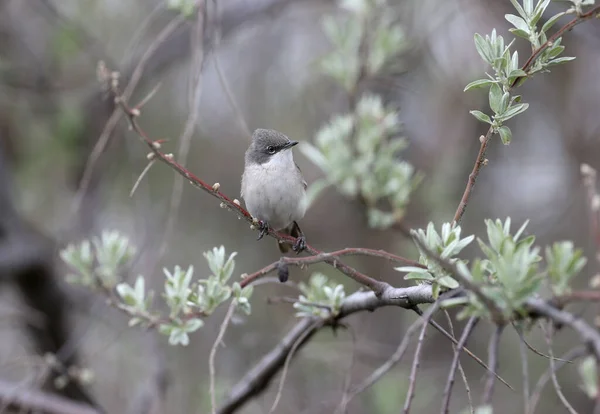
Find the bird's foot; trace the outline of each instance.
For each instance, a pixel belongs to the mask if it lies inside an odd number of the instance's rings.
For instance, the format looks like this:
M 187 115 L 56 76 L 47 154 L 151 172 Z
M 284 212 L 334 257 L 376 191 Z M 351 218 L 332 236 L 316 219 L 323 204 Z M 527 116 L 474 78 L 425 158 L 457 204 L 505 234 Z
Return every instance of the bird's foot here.
M 258 224 L 259 234 L 257 241 L 262 239 L 263 237 L 269 233 L 269 224 L 266 222 L 261 220 Z
M 304 235 L 299 235 L 296 239 L 292 247 L 293 251 L 295 251 L 297 255 L 298 254 L 299 254 L 306 249 L 306 239 Z

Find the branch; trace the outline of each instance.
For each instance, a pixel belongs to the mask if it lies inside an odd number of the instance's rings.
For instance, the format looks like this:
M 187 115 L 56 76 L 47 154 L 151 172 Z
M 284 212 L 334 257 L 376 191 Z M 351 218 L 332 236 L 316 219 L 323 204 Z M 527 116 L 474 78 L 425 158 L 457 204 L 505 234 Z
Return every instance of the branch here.
M 444 390 L 442 407 L 440 412 L 444 414 L 449 412 L 449 406 L 454 379 L 456 371 L 460 363 L 459 361 L 460 353 L 466 344 L 467 340 L 479 319 L 475 317 L 471 317 L 467 323 L 459 340 L 458 344 L 455 348 L 452 362 Z
M 15 410 L 15 412 L 27 412 L 31 411 L 49 414 L 100 414 L 100 412 L 88 405 L 73 401 L 60 396 L 47 393 L 40 390 L 30 389 L 25 389 L 15 384 L 10 383 L 0 379 L 0 401 L 3 406 L 10 410 Z
M 383 306 L 396 306 L 408 309 L 412 308 L 415 304 L 434 303 L 431 286 L 427 285 L 420 285 L 406 288 L 387 288 L 379 298 L 372 292 L 357 292 L 347 297 L 344 302 L 339 313 L 326 324 L 321 324 L 318 328 L 313 325 L 319 319 L 311 318 L 305 318 L 299 321 L 278 344 L 275 348 L 265 355 L 238 383 L 231 391 L 223 406 L 218 410 L 218 414 L 227 414 L 232 413 L 246 402 L 266 389 L 272 379 L 282 367 L 290 351 L 299 338 L 304 337 L 298 348 L 302 347 L 319 328 L 333 325 L 343 318 L 361 311 L 372 311 Z
M 380 250 L 369 249 L 365 248 L 347 248 L 329 253 L 324 252 L 313 256 L 299 258 L 283 256 L 280 260 L 269 265 L 249 275 L 245 276 L 240 287 L 244 287 L 252 283 L 259 278 L 279 269 L 283 264 L 297 266 L 302 268 L 306 265 L 314 264 L 323 262 L 327 259 L 333 259 L 344 256 L 368 256 L 384 258 L 394 262 L 406 264 L 417 267 L 424 268 L 427 267 L 415 261 Z
M 469 201 L 473 189 L 481 169 L 486 162 L 485 154 L 491 138 L 494 132 L 493 127 L 490 127 L 484 137 L 483 134 L 480 138 L 481 145 L 474 165 L 472 171 L 469 176 L 467 184 L 454 216 L 454 222 L 458 224 L 463 216 Z M 536 59 L 541 53 L 566 32 L 570 30 L 579 24 L 593 17 L 600 12 L 600 6 L 595 6 L 591 10 L 576 17 L 562 27 L 542 45 L 533 52 L 521 69 L 526 72 L 532 66 Z M 510 89 L 517 88 L 522 78 L 517 78 L 511 85 Z
M 556 308 L 550 304 L 539 298 L 532 298 L 527 301 L 526 304 L 532 316 L 540 316 L 545 317 L 557 323 L 569 326 L 578 333 L 589 349 L 593 353 L 597 360 L 600 360 L 600 332 L 581 319 L 568 312 Z
M 491 374 L 491 370 L 492 372 L 496 372 L 498 366 L 498 362 L 499 344 L 504 325 L 499 324 L 495 326 L 494 332 L 490 340 L 489 346 L 488 357 L 488 365 L 490 368 L 490 372 L 487 379 L 482 400 L 482 405 L 487 405 L 491 404 L 492 399 L 495 380 L 495 376 Z
M 254 227 L 259 223 L 247 210 L 243 208 L 237 199 L 231 199 L 219 191 L 220 186 L 217 182 L 211 186 L 199 178 L 173 159 L 172 154 L 165 154 L 160 151 L 161 144 L 149 138 L 136 120 L 140 113 L 139 109 L 129 107 L 120 91 L 118 83 L 118 73 L 110 73 L 102 63 L 98 70 L 101 79 L 109 84 L 111 92 L 114 97 L 116 103 L 127 117 L 131 128 L 148 147 L 153 155 L 149 158 L 159 160 L 189 181 L 191 185 L 206 192 L 221 201 L 221 207 L 225 208 L 236 213 L 241 218 L 245 220 Z M 343 263 L 334 257 L 326 257 L 322 261 L 334 267 L 350 278 L 379 294 L 390 286 L 386 283 L 372 278 Z M 280 241 L 293 245 L 297 239 L 269 228 L 268 235 Z M 323 253 L 307 244 L 305 250 L 312 255 L 318 255 Z

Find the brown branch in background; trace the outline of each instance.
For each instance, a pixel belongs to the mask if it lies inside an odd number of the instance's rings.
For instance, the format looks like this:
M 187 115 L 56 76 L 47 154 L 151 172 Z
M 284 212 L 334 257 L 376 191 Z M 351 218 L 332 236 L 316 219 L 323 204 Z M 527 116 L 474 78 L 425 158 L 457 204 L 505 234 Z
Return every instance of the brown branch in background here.
M 550 356 L 545 354 L 538 350 L 528 343 L 528 342 L 525 338 L 521 328 L 517 325 L 514 323 L 512 324 L 520 339 L 523 344 L 530 350 L 536 354 L 545 358 L 549 359 L 551 358 Z M 560 358 L 553 358 L 558 361 L 562 361 Z M 573 361 L 564 361 L 563 362 L 570 363 Z
M 586 344 L 597 360 L 600 360 L 600 332 L 582 319 L 566 311 L 558 309 L 539 298 L 530 298 L 526 303 L 531 316 L 544 317 L 554 322 L 568 326 L 579 334 L 581 338 Z
M 463 216 L 470 199 L 471 194 L 482 167 L 486 162 L 485 154 L 491 138 L 494 132 L 491 125 L 486 134 L 480 137 L 480 148 L 474 165 L 472 171 L 469 175 L 466 187 L 454 216 L 453 221 L 458 224 Z M 521 69 L 526 72 L 532 66 L 536 59 L 541 53 L 566 32 L 570 30 L 579 24 L 593 17 L 600 12 L 600 6 L 596 6 L 589 11 L 578 16 L 563 26 L 542 45 L 533 52 Z M 518 87 L 519 83 L 522 78 L 517 78 L 511 85 L 511 89 Z
M 227 328 L 233 316 L 235 310 L 236 304 L 235 305 L 235 298 L 230 304 L 220 328 L 218 335 L 211 349 L 209 357 L 209 365 L 210 387 L 211 409 L 212 414 L 216 414 L 216 401 L 215 378 L 215 359 L 218 348 L 221 344 Z
M 479 319 L 475 317 L 471 317 L 466 324 L 458 343 L 454 348 L 454 353 L 445 387 L 444 389 L 442 407 L 440 413 L 445 414 L 449 412 L 449 407 L 455 375 L 457 368 L 460 364 L 460 354 Z
M 524 414 L 533 414 L 545 386 L 551 379 L 552 373 L 551 371 L 557 372 L 561 368 L 567 364 L 566 360 L 574 360 L 588 354 L 585 346 L 578 346 L 564 353 L 553 369 L 549 367 L 539 379 L 535 387 L 534 388 L 529 401 L 529 411 Z
M 550 374 L 551 378 L 555 391 L 566 410 L 571 414 L 578 414 L 576 410 L 572 406 L 566 398 L 563 393 L 560 385 L 557 378 L 556 373 L 555 362 L 553 356 L 553 344 L 554 328 L 552 323 L 549 323 L 548 329 L 544 329 L 546 339 L 548 346 L 550 357 L 549 361 L 550 365 Z M 543 330 L 543 325 L 540 324 L 542 328 Z
M 294 356 L 297 350 L 306 339 L 311 336 L 313 332 L 319 329 L 326 321 L 322 320 L 316 320 L 303 335 L 297 338 L 286 357 L 283 367 L 281 376 L 276 395 L 273 403 L 269 411 L 269 414 L 273 414 L 274 413 L 279 402 L 283 391 L 283 387 L 286 379 L 287 378 L 287 374 L 292 357 Z
M 102 153 L 103 153 L 118 122 L 121 118 L 122 114 L 117 106 L 113 111 L 87 160 L 79 186 L 72 205 L 72 213 L 76 213 L 80 207 L 90 184 L 95 167 Z M 127 85 L 122 94 L 123 99 L 128 100 L 140 81 L 147 63 L 162 44 L 178 30 L 185 21 L 185 17 L 179 13 L 161 31 L 147 49 L 137 64 Z
M 503 330 L 505 326 L 500 324 L 496 325 L 489 344 L 488 355 L 488 365 L 491 371 L 496 372 L 498 367 L 499 344 Z M 482 405 L 487 405 L 491 404 L 496 377 L 489 372 L 486 382 L 482 399 Z
M 221 31 L 219 23 L 217 23 L 214 36 L 214 43 L 212 56 L 215 69 L 219 78 L 219 80 L 231 107 L 241 128 L 242 132 L 246 135 L 248 140 L 251 140 L 252 134 L 245 119 L 244 115 L 239 107 L 231 89 L 228 81 L 221 67 L 218 48 L 221 40 Z M 220 0 L 213 0 L 215 11 L 216 21 L 220 23 L 221 15 Z
M 345 329 L 350 335 L 352 341 L 352 345 L 351 360 L 344 377 L 342 398 L 338 406 L 337 406 L 334 414 L 347 414 L 347 399 L 349 395 L 351 387 L 352 378 L 352 374 L 354 367 L 356 363 L 356 354 L 357 340 L 356 335 L 354 329 L 350 326 L 344 325 Z
M 472 399 L 471 392 L 466 374 L 459 359 L 458 364 L 458 369 L 461 375 L 465 388 L 469 405 L 469 410 L 470 414 L 474 414 L 473 400 Z M 450 333 L 455 338 L 455 333 L 451 316 L 447 310 L 443 310 L 444 315 L 446 316 L 449 327 Z M 453 351 L 456 352 L 458 344 L 453 344 Z M 463 349 L 465 349 L 463 345 Z
M 422 327 L 419 335 L 409 378 L 409 384 L 407 394 L 404 405 L 403 410 L 403 414 L 409 414 L 411 406 L 415 393 L 416 382 L 418 370 L 420 363 L 423 344 L 427 328 L 429 324 L 429 320 L 432 316 L 435 310 L 426 317 Z M 431 307 L 433 308 L 437 306 L 439 309 L 439 301 Z
M 295 325 L 273 349 L 269 352 L 249 371 L 239 381 L 230 392 L 228 397 L 219 410 L 218 414 L 229 414 L 234 412 L 250 399 L 258 395 L 266 389 L 273 378 L 282 367 L 293 344 L 308 330 L 311 331 L 300 344 L 299 347 L 303 346 L 317 330 L 312 325 L 316 319 L 310 318 L 303 318 Z M 383 306 L 398 306 L 409 309 L 413 307 L 415 303 L 430 303 L 434 302 L 430 285 L 420 285 L 406 288 L 392 288 L 387 290 L 384 295 L 378 297 L 372 292 L 356 292 L 346 298 L 339 313 L 326 324 L 319 325 L 319 329 L 331 325 L 352 314 L 363 311 L 372 311 Z
M 189 74 L 189 78 L 188 115 L 182 132 L 177 141 L 179 146 L 177 153 L 177 158 L 182 165 L 186 165 L 191 143 L 191 139 L 195 131 L 200 111 L 200 98 L 202 90 L 202 75 L 205 56 L 204 49 L 204 37 L 205 29 L 204 16 L 206 12 L 204 1 L 200 1 L 196 11 L 196 21 L 192 31 L 191 54 L 193 58 Z M 154 263 L 150 268 L 154 269 L 162 258 L 168 245 L 170 235 L 179 216 L 178 212 L 181 202 L 184 182 L 183 178 L 175 175 L 172 189 L 170 202 L 166 222 L 162 236 L 162 240 L 158 249 L 157 253 L 153 255 Z M 137 109 L 141 109 L 138 105 Z
M 10 383 L 4 380 L 0 379 L 0 404 L 4 405 L 9 412 L 17 412 L 21 413 L 30 412 L 35 412 L 49 414 L 100 414 L 102 413 L 91 406 L 39 390 L 29 389 L 23 389 L 17 384 Z

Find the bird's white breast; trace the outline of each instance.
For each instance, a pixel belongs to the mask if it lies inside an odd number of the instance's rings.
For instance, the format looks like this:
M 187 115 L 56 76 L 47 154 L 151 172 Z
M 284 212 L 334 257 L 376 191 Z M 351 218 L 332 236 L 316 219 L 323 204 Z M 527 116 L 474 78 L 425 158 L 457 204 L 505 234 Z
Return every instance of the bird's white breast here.
M 295 221 L 299 220 L 304 216 L 306 209 L 306 196 L 301 174 L 296 167 L 291 150 L 285 150 L 272 157 L 268 162 L 263 164 L 253 163 L 246 166 L 242 179 L 242 188 L 241 194 L 245 201 L 248 211 L 256 218 L 268 222 L 271 227 L 277 230 L 283 229 Z

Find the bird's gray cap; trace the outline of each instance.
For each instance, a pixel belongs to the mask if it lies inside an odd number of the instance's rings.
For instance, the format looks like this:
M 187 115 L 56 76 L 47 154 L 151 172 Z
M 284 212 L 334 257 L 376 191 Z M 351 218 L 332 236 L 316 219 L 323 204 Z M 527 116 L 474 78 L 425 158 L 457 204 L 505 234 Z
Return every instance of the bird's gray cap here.
M 290 148 L 296 145 L 299 142 L 290 140 L 285 134 L 271 129 L 256 129 L 252 136 L 252 142 L 246 153 L 246 162 L 252 162 L 262 164 L 269 161 L 271 157 L 279 152 Z

